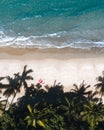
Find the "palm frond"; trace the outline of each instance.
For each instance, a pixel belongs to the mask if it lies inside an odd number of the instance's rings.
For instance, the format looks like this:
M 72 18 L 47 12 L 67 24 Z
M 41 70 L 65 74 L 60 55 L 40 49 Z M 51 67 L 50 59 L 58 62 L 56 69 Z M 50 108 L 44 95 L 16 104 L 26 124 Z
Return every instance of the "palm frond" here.
M 0 81 L 4 79 L 6 77 L 0 77 Z
M 32 76 L 28 76 L 27 75 L 26 80 L 33 80 L 33 77 Z
M 98 83 L 93 86 L 97 87 L 95 88 L 98 89 L 102 86 L 102 83 Z
M 100 92 L 96 91 L 92 93 L 92 96 L 94 96 L 98 94 Z
M 71 92 L 78 92 L 74 89 L 71 89 Z
M 56 86 L 56 79 L 53 84 L 53 86 Z
M 86 89 L 91 87 L 91 85 L 88 85 L 84 88 Z
M 73 85 L 75 88 L 75 90 L 78 90 L 78 85 L 77 84 L 73 84 Z
M 4 95 L 7 97 L 10 97 L 14 92 L 14 90 L 12 89 L 6 89 L 3 94 Z
M 26 75 L 34 71 L 31 69 L 30 69 L 24 73 L 26 74 Z
M 25 65 L 23 71 L 24 72 L 26 72 L 27 65 Z
M 88 91 L 83 94 L 87 95 L 90 95 L 92 92 L 93 91 Z
M 9 87 L 7 86 L 9 85 L 0 83 L 0 87 L 1 89 L 5 88 Z
M 15 78 L 19 78 L 20 77 L 20 73 L 19 72 L 14 74 Z

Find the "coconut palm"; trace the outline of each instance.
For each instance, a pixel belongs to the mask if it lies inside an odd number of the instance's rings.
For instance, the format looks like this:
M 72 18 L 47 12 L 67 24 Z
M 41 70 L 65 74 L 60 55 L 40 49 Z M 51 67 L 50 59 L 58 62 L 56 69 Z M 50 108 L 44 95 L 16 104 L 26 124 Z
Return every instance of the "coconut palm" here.
M 16 96 L 17 92 L 20 92 L 19 79 L 19 73 L 16 74 L 15 73 L 13 78 L 9 76 L 6 77 L 6 78 L 8 82 L 8 84 L 5 84 L 6 89 L 5 90 L 3 94 L 3 95 L 7 97 L 7 101 L 5 106 L 5 110 L 8 102 L 9 97 L 12 95 L 13 95 L 13 97 L 11 103 L 12 104 L 14 100 L 14 99 Z
M 92 101 L 97 103 L 99 100 L 98 96 L 97 98 L 98 91 L 93 92 L 92 90 L 88 95 L 87 97 L 88 101 Z
M 104 94 L 104 70 L 102 73 L 102 76 L 97 77 L 97 82 L 98 82 L 95 86 L 98 91 L 99 89 L 99 94 L 101 95 L 100 99 L 102 102 L 102 98 Z
M 5 88 L 5 90 L 3 94 L 3 95 L 7 97 L 7 101 L 5 106 L 5 110 L 8 102 L 9 97 L 12 95 L 13 95 L 13 96 L 12 100 L 10 104 L 11 106 L 14 100 L 14 98 L 15 98 L 17 93 L 20 92 L 21 87 L 24 86 L 26 89 L 28 86 L 26 80 L 34 79 L 30 76 L 27 75 L 31 72 L 33 71 L 31 69 L 27 70 L 26 69 L 27 65 L 26 67 L 25 65 L 23 71 L 21 75 L 18 73 L 14 74 L 14 77 L 13 78 L 9 76 L 6 77 L 6 78 L 8 82 L 8 84 L 1 84 L 1 87 L 4 88 Z
M 74 94 L 76 94 L 74 95 L 80 99 L 85 99 L 86 96 L 90 93 L 91 93 L 91 91 L 87 91 L 87 90 L 90 86 L 91 85 L 86 85 L 84 82 L 84 80 L 79 86 L 75 84 L 74 85 L 75 89 L 71 89 L 71 92 Z
M 84 104 L 84 108 L 83 112 L 81 112 L 82 119 L 83 121 L 87 121 L 87 122 L 90 126 L 90 130 L 95 130 L 95 129 L 99 122 L 104 120 L 104 107 L 102 103 L 95 104 L 94 102 L 90 101 L 89 100 L 88 104 Z

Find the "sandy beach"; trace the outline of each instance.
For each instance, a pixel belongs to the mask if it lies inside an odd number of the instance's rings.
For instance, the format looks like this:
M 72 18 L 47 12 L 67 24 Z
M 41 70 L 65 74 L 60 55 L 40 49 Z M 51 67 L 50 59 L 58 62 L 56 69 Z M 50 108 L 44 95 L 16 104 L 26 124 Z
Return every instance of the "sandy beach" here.
M 78 84 L 82 82 L 84 79 L 85 83 L 90 84 L 93 86 L 96 82 L 96 77 L 102 74 L 102 72 L 104 69 L 104 49 L 97 48 L 87 49 L 74 49 L 70 48 L 56 49 L 48 49 L 24 48 L 17 48 L 3 47 L 5 48 L 0 48 L 0 76 L 13 75 L 13 74 L 18 72 L 22 72 L 24 65 L 28 65 L 28 69 L 33 69 L 34 73 L 33 71 L 32 75 L 34 78 L 35 79 L 31 82 L 34 84 L 36 84 L 40 78 L 44 80 L 45 84 L 47 84 L 52 85 L 55 80 L 57 80 L 57 82 L 61 82 L 64 86 L 64 91 L 66 91 L 70 90 L 73 86 L 74 83 Z

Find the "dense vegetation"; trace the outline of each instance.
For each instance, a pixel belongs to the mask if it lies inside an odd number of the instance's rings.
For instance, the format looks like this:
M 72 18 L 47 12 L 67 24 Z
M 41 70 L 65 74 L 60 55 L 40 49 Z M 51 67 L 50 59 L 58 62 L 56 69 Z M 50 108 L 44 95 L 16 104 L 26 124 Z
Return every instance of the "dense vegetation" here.
M 28 80 L 33 80 L 33 77 L 29 74 L 34 71 L 30 70 L 32 69 L 27 70 L 27 66 L 24 66 L 23 72 L 14 74 L 13 77 L 9 76 L 4 77 L 0 77 L 0 92 L 6 97 L 6 101 L 1 98 L 0 105 L 0 130 L 54 130 L 104 130 L 104 106 L 102 102 L 102 99 L 104 95 L 104 72 L 103 75 L 98 77 L 97 79 L 97 83 L 93 87 L 93 91 L 90 90 L 91 85 L 86 85 L 83 81 L 78 87 L 75 83 L 72 89 L 68 92 L 64 92 L 63 89 L 63 85 L 60 83 L 56 83 L 56 80 L 52 86 L 45 85 L 41 79 L 39 81 L 36 85 L 32 84 L 28 86 Z M 23 89 L 24 87 L 25 94 L 14 103 L 14 100 L 18 92 L 19 94 L 22 87 Z M 11 102 L 9 102 L 9 99 L 11 95 L 12 97 Z M 4 83 L 4 80 L 7 80 L 7 83 Z

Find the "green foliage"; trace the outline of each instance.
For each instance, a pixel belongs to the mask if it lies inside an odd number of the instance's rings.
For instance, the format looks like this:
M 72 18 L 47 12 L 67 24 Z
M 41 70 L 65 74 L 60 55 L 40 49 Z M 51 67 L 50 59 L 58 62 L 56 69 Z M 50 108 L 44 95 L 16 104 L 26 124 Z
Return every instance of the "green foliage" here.
M 86 85 L 83 81 L 78 87 L 75 83 L 74 85 L 74 89 L 73 89 L 69 92 L 64 92 L 63 89 L 63 85 L 59 83 L 57 85 L 56 80 L 52 86 L 45 85 L 40 82 L 35 85 L 31 83 L 31 86 L 28 86 L 28 80 L 33 80 L 33 77 L 29 75 L 32 71 L 31 69 L 27 70 L 27 66 L 24 66 L 23 71 L 22 73 L 17 73 L 12 76 L 14 77 L 8 76 L 4 77 L 0 77 L 0 90 L 7 99 L 5 100 L 1 100 L 0 103 L 0 130 L 22 130 L 20 129 L 27 130 L 103 130 L 104 128 L 104 104 L 102 104 L 102 98 L 104 95 L 104 72 L 103 75 L 98 77 L 97 80 L 96 89 L 99 91 L 89 91 L 90 85 Z M 25 91 L 25 92 L 24 96 L 19 99 L 18 99 L 16 103 L 13 103 L 15 97 L 20 91 L 21 87 L 23 87 Z M 8 109 L 7 108 L 8 100 L 12 94 L 13 98 Z M 5 79 L 9 82 L 5 84 L 1 81 Z M 98 92 L 101 96 L 99 100 L 98 96 Z M 45 87 L 45 89 L 42 88 Z
M 47 121 L 46 124 L 46 130 L 60 130 L 58 129 L 62 130 L 65 130 L 65 124 L 63 116 L 58 113 L 59 107 L 54 108 L 52 105 L 49 105 L 45 110 L 45 117 Z
M 0 130 L 8 130 L 12 129 L 17 130 L 16 123 L 12 117 L 7 113 L 3 114 L 0 118 Z
M 26 116 L 25 120 L 27 120 L 28 126 L 31 126 L 37 128 L 38 126 L 42 127 L 46 130 L 55 130 L 53 129 L 57 130 L 61 129 L 59 130 L 64 130 L 65 125 L 64 122 L 64 118 L 60 115 L 57 113 L 57 109 L 58 111 L 57 107 L 56 109 L 52 107 L 54 106 L 51 105 L 47 106 L 43 106 L 43 108 L 39 109 L 38 106 L 39 108 L 39 104 L 36 104 L 33 109 L 30 107 L 30 105 L 27 106 L 29 111 L 29 115 Z
M 100 121 L 104 120 L 104 105 L 103 107 L 102 103 L 96 104 L 93 103 L 95 102 L 89 101 L 87 105 L 86 103 L 84 106 L 84 109 L 82 113 L 81 112 L 82 118 L 84 121 L 87 121 L 91 128 L 91 130 L 94 130 Z
M 27 107 L 29 111 L 29 115 L 26 116 L 25 120 L 27 121 L 28 125 L 28 126 L 32 126 L 36 128 L 38 124 L 40 127 L 46 128 L 45 127 L 45 120 L 43 119 L 42 118 L 43 113 L 37 109 L 37 103 L 34 107 L 33 111 L 30 105 L 27 106 Z

